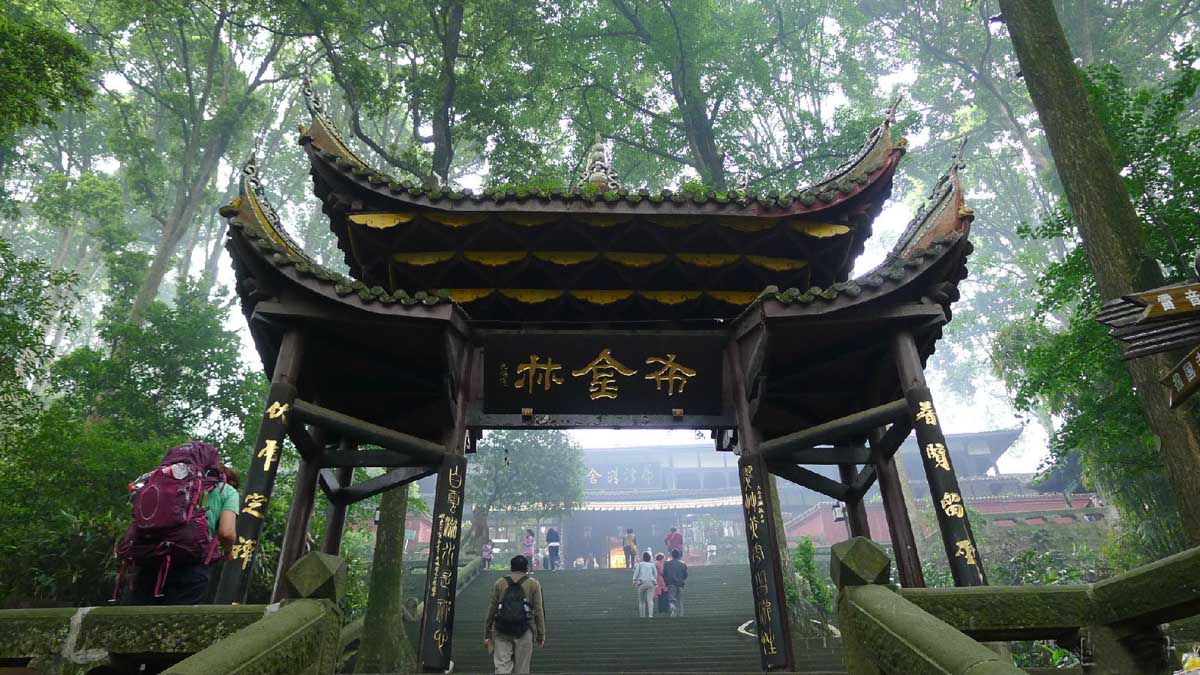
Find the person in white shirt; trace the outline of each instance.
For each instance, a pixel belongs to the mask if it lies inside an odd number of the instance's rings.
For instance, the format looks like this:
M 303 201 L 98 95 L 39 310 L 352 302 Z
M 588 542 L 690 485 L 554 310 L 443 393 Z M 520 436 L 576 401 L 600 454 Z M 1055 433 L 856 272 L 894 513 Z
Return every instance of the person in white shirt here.
M 646 551 L 642 555 L 642 559 L 634 569 L 633 582 L 638 598 L 638 609 L 640 618 L 653 618 L 655 594 L 655 590 L 657 586 L 657 570 L 652 560 L 650 552 Z

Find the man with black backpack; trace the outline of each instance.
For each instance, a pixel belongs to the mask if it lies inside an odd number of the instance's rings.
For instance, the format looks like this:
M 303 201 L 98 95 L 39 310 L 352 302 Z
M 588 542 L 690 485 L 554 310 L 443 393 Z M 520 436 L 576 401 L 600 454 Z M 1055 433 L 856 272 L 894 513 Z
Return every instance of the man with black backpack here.
M 530 561 L 524 555 L 516 555 L 510 562 L 511 574 L 498 579 L 491 592 L 488 613 L 485 625 L 485 645 L 492 654 L 496 673 L 529 673 L 533 644 L 543 648 L 545 637 L 544 613 L 541 587 L 538 581 L 528 574 Z

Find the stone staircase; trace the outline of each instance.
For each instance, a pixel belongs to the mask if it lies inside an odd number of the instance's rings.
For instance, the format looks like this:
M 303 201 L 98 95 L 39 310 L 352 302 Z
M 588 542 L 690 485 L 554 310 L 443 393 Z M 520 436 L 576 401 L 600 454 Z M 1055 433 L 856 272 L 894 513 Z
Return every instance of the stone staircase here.
M 540 571 L 535 576 L 543 585 L 548 637 L 545 648 L 534 652 L 532 671 L 544 673 L 703 672 L 710 673 L 759 672 L 759 660 L 756 641 L 736 630 L 753 616 L 747 568 L 743 566 L 692 567 L 688 581 L 685 618 L 658 617 L 639 620 L 629 570 Z M 503 573 L 491 570 L 477 579 L 458 597 L 453 646 L 456 673 L 492 673 L 492 661 L 483 644 L 483 625 L 490 588 Z M 799 659 L 809 666 L 840 668 L 840 649 L 821 649 L 817 643 L 807 649 L 798 644 Z M 830 672 L 810 667 L 800 672 Z

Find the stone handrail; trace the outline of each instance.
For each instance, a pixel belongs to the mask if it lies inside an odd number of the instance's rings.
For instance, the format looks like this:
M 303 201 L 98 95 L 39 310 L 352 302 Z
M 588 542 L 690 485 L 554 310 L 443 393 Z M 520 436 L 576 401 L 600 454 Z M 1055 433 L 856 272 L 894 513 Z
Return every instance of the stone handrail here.
M 176 675 L 292 675 L 298 673 L 333 673 L 342 618 L 338 605 L 346 587 L 346 565 L 338 558 L 314 552 L 305 556 L 288 571 L 285 578 L 291 599 L 280 605 L 130 606 L 10 610 L 0 611 L 0 664 L 24 666 L 43 675 L 79 675 L 92 672 L 139 672 L 140 663 L 158 666 L 186 657 L 164 672 Z
M 239 606 L 127 606 L 9 610 L 0 611 L 0 662 L 23 663 L 33 671 L 47 675 L 86 673 L 95 668 L 108 667 L 119 668 L 148 655 L 174 655 L 195 653 L 263 619 L 269 609 L 266 605 L 243 605 Z
M 831 571 L 841 592 L 839 600 L 843 625 L 863 626 L 863 614 L 884 618 L 882 634 L 846 636 L 848 665 L 852 649 L 867 654 L 878 667 L 850 671 L 851 675 L 886 672 L 960 672 L 912 670 L 892 665 L 889 654 L 875 642 L 891 645 L 919 625 L 925 630 L 936 630 L 926 617 L 942 624 L 936 629 L 939 641 L 993 641 L 1050 639 L 1077 650 L 1089 675 L 1149 675 L 1170 671 L 1160 624 L 1200 614 L 1200 546 L 1098 583 L 1063 586 L 999 586 L 944 589 L 903 589 L 895 592 L 886 586 L 891 562 L 876 544 L 860 538 L 834 546 Z M 903 651 L 916 643 L 909 641 Z
M 332 600 L 302 599 L 288 602 L 266 617 L 182 661 L 165 671 L 163 675 L 279 675 L 305 673 L 324 675 L 333 673 L 337 665 L 340 613 Z
M 259 621 L 242 629 L 183 660 L 165 671 L 163 675 L 287 675 L 291 674 L 326 675 L 335 671 L 340 653 L 339 641 L 343 616 L 339 606 L 346 592 L 347 566 L 340 558 L 314 551 L 305 555 L 286 572 L 285 579 L 289 600 Z
M 879 545 L 860 537 L 832 546 L 831 574 L 839 592 L 838 607 L 847 671 L 851 675 L 1022 675 L 1022 671 L 1011 665 L 1011 660 L 1001 656 L 909 601 L 886 585 L 890 577 L 891 561 Z

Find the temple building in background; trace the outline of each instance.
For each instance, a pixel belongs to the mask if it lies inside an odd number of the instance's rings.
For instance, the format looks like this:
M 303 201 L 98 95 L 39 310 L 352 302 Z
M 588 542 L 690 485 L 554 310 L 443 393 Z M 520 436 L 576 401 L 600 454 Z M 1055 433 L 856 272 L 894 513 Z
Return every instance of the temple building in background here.
M 687 445 L 585 448 L 585 503 L 568 516 L 545 518 L 515 512 L 493 514 L 491 531 L 498 547 L 497 561 L 518 551 L 521 533 L 527 528 L 537 531 L 539 548 L 544 546 L 544 532 L 550 527 L 558 527 L 563 535 L 563 551 L 568 565 L 624 566 L 621 536 L 630 527 L 636 532 L 640 550 L 662 551 L 664 537 L 672 526 L 683 532 L 688 564 L 744 563 L 745 537 L 736 469 L 737 457 L 729 453 L 714 453 L 712 443 L 699 442 Z M 1081 522 L 1107 527 L 1108 513 L 1097 507 L 1096 495 L 1088 493 L 1058 494 L 1033 486 L 1034 474 L 1000 472 L 998 463 L 1022 432 L 1017 428 L 947 436 L 953 463 L 959 471 L 963 498 L 989 524 L 1001 527 L 1020 525 L 1050 526 Z M 778 484 L 785 529 L 790 541 L 811 537 L 818 545 L 829 545 L 848 539 L 848 529 L 840 507 L 829 498 L 781 479 Z M 913 502 L 918 510 L 928 507 L 928 489 L 914 437 L 908 439 L 899 450 Z M 873 539 L 887 545 L 891 539 L 877 487 L 865 499 Z M 831 479 L 836 479 L 836 466 L 813 467 Z M 428 532 L 421 527 L 415 536 Z

